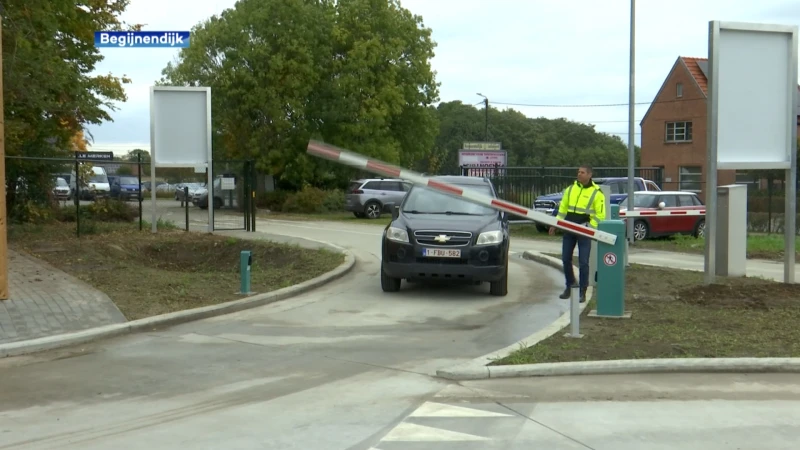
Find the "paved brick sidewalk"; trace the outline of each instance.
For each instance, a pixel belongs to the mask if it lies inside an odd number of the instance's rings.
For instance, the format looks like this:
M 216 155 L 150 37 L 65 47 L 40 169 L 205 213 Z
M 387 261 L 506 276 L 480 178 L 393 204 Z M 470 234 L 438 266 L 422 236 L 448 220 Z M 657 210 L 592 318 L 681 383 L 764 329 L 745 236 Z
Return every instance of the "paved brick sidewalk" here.
M 9 249 L 8 255 L 9 281 L 9 300 L 0 300 L 0 344 L 77 331 L 127 321 L 123 315 L 108 296 L 76 278 L 57 269 L 42 261 Z

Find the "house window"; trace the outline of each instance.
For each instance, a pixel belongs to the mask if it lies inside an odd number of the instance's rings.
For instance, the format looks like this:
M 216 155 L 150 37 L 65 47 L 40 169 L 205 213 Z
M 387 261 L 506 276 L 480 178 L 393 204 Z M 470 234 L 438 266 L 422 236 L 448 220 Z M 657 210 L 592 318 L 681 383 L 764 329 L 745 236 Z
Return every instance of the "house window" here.
M 676 86 L 676 97 L 681 98 L 683 95 L 683 84 L 681 83 L 677 83 Z
M 665 142 L 688 142 L 692 141 L 692 122 L 666 122 L 666 131 Z
M 698 192 L 702 190 L 701 184 L 702 172 L 702 167 L 698 166 L 683 166 L 679 168 L 679 190 L 683 191 Z

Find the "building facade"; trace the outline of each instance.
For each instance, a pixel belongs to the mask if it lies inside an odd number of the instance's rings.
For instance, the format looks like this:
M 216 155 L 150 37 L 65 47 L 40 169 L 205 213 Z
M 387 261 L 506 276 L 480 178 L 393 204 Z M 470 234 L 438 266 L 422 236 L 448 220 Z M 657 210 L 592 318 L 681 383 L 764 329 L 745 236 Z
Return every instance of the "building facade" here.
M 708 72 L 708 60 L 704 58 L 678 57 L 641 122 L 641 165 L 645 167 L 662 167 L 664 179 L 662 188 L 668 190 L 681 190 L 697 192 L 704 198 L 705 192 L 706 140 L 707 122 Z M 718 185 L 739 183 L 759 184 L 750 174 L 729 170 L 719 170 L 718 175 Z M 800 108 L 797 122 L 800 133 Z

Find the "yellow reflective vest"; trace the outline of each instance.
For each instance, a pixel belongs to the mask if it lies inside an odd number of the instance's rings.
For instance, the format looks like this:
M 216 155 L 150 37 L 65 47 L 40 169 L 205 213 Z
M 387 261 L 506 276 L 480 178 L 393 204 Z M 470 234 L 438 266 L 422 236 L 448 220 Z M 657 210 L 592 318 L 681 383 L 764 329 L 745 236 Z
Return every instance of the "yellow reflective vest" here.
M 606 214 L 605 209 L 605 200 L 604 195 L 598 185 L 591 181 L 589 187 L 586 187 L 576 180 L 573 184 L 566 188 L 560 204 L 557 217 L 562 220 L 567 219 L 573 221 L 573 219 L 582 216 L 588 220 L 589 224 L 592 228 L 597 228 L 599 221 L 605 220 Z

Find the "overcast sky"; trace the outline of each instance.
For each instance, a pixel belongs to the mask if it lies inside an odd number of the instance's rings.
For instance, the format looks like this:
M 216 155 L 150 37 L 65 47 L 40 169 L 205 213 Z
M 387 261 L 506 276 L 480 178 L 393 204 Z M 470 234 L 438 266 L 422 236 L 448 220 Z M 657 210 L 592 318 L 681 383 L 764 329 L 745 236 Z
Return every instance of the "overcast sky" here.
M 441 101 L 481 102 L 478 92 L 486 95 L 495 107 L 502 108 L 500 104 L 571 105 L 567 107 L 534 107 L 512 106 L 530 117 L 565 118 L 595 124 L 598 130 L 618 134 L 627 142 L 628 106 L 581 107 L 574 105 L 628 104 L 629 13 L 630 0 L 568 0 L 402 0 L 403 6 L 423 17 L 425 24 L 433 30 L 433 38 L 438 44 L 432 66 L 438 73 Z M 800 8 L 795 0 L 673 0 L 667 3 L 652 0 L 636 2 L 636 103 L 652 101 L 677 56 L 707 57 L 708 20 L 722 20 L 800 25 Z M 103 48 L 105 59 L 97 66 L 97 72 L 129 76 L 134 82 L 125 87 L 129 98 L 112 115 L 115 121 L 88 128 L 95 140 L 91 150 L 123 153 L 134 148 L 149 149 L 149 90 L 167 63 L 176 57 L 178 50 Z M 144 30 L 185 31 L 201 21 L 234 5 L 235 0 L 133 0 L 123 18 L 126 22 L 146 24 Z M 649 105 L 636 105 L 636 143 L 639 144 L 639 121 Z

